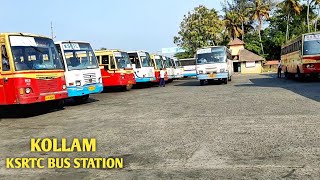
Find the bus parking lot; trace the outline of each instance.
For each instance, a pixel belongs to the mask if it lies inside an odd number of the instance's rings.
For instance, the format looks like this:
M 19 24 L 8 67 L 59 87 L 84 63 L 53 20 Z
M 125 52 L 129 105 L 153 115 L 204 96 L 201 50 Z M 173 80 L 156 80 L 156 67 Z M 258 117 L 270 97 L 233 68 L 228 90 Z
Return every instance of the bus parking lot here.
M 220 84 L 200 86 L 197 79 L 182 79 L 169 84 L 164 88 L 155 87 L 134 89 L 127 92 L 117 91 L 91 95 L 88 103 L 75 106 L 69 104 L 62 110 L 39 114 L 26 118 L 20 118 L 19 113 L 11 110 L 11 116 L 1 111 L 0 118 L 0 147 L 1 157 L 63 157 L 67 154 L 43 153 L 30 153 L 30 138 L 35 137 L 39 138 L 44 137 L 70 138 L 93 137 L 97 139 L 97 153 L 79 154 L 85 156 L 112 156 L 124 158 L 125 168 L 120 170 L 63 169 L 59 170 L 45 169 L 27 169 L 11 170 L 5 169 L 3 161 L 0 166 L 0 179 L 67 179 L 71 175 L 76 179 L 172 179 L 205 178 L 209 177 L 217 179 L 278 179 L 282 178 L 295 179 L 320 179 L 320 82 L 300 82 L 291 80 L 277 79 L 275 74 L 265 74 L 261 75 L 234 75 L 233 80 L 226 85 Z M 79 153 L 68 153 L 69 157 L 78 157 Z

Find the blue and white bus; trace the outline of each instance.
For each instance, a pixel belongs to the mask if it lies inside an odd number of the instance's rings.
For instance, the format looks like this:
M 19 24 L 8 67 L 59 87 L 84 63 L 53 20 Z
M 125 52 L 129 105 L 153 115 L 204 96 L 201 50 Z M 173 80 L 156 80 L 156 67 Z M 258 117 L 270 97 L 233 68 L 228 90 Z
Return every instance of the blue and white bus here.
M 196 55 L 196 65 L 197 79 L 200 80 L 200 85 L 204 85 L 206 81 L 210 83 L 210 82 L 215 80 L 219 80 L 226 84 L 230 81 L 231 81 L 231 77 L 233 73 L 233 65 L 231 53 L 229 49 L 227 47 L 223 46 L 211 46 L 213 47 L 202 48 L 197 50 Z
M 90 44 L 86 42 L 76 41 L 59 41 L 55 43 L 57 48 L 62 57 L 64 63 L 66 84 L 69 98 L 73 98 L 77 103 L 83 103 L 87 101 L 89 97 L 89 95 L 95 93 L 99 93 L 103 91 L 103 87 L 101 74 L 98 62 Z
M 183 67 L 183 77 L 196 77 L 197 73 L 196 72 L 196 62 L 195 58 L 190 58 L 186 59 L 180 59 L 181 66 Z
M 153 62 L 150 57 L 149 53 L 144 51 L 129 51 L 128 54 L 134 71 L 136 82 L 137 83 L 150 83 L 156 80 L 154 66 Z

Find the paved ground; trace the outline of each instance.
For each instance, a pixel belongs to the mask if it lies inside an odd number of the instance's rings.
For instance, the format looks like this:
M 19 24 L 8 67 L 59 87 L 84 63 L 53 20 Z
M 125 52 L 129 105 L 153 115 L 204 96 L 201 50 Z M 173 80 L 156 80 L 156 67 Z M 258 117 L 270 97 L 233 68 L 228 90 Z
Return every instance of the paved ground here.
M 39 115 L 27 118 L 18 118 L 2 114 L 2 118 L 0 122 L 0 154 L 1 160 L 0 179 L 143 179 L 280 179 L 320 179 L 320 82 L 303 83 L 277 79 L 270 75 L 253 75 L 243 76 L 237 75 L 229 85 L 217 85 L 199 86 L 199 82 L 193 79 L 176 81 L 165 88 L 156 88 L 136 89 L 129 92 L 121 92 L 105 93 L 92 96 L 91 103 L 77 106 L 68 106 L 63 110 Z M 117 156 L 124 157 L 126 168 L 121 170 L 50 170 L 46 169 L 26 170 L 5 170 L 3 157 L 66 157 L 95 156 Z M 30 153 L 29 142 L 31 137 L 63 137 L 70 138 L 93 137 L 97 138 L 98 148 L 95 154 L 88 154 L 66 153 L 61 154 L 49 153 Z

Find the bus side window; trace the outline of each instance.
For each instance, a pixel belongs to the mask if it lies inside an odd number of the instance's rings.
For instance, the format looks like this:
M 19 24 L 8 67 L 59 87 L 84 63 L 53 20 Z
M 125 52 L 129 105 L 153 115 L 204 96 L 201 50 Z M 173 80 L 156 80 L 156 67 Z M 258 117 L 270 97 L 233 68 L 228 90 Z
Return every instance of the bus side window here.
M 114 60 L 113 56 L 110 56 L 110 65 L 111 69 L 115 69 L 116 68 L 115 64 L 115 60 Z
M 7 55 L 7 51 L 6 50 L 5 45 L 1 45 L 1 54 L 2 60 L 1 58 L 2 62 L 2 71 L 9 71 L 10 69 L 9 59 Z
M 103 56 L 102 57 L 102 63 L 100 63 L 106 65 L 109 64 L 109 56 L 107 55 Z

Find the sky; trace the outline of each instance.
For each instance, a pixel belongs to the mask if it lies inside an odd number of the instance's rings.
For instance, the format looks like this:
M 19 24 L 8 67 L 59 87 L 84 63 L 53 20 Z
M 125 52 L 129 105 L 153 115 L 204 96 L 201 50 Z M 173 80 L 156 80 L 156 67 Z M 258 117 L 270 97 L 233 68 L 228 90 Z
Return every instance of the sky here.
M 56 38 L 53 40 L 78 40 L 90 42 L 93 48 L 96 49 L 103 47 L 110 49 L 135 50 L 146 50 L 150 52 L 156 52 L 161 51 L 161 48 L 174 47 L 173 38 L 178 33 L 180 23 L 185 15 L 195 7 L 199 5 L 204 5 L 209 8 L 214 8 L 220 11 L 221 7 L 220 0 L 112 0 L 56 0 L 52 1 L 44 0 L 31 0 L 27 1 L 19 0 L 1 0 L 1 4 L 2 18 L 0 28 L 0 32 L 19 32 L 39 34 L 51 37 L 51 33 L 50 22 L 53 22 L 54 31 Z

